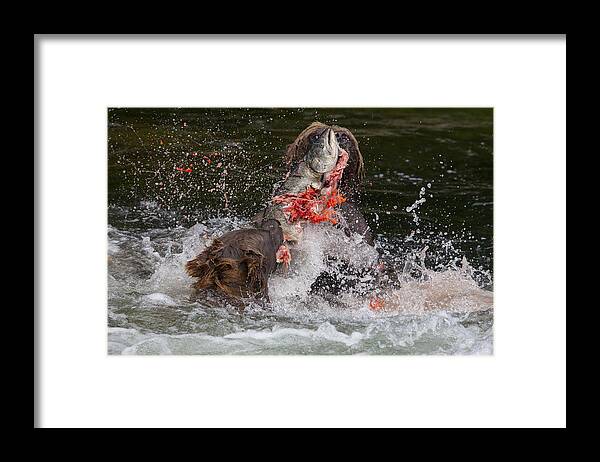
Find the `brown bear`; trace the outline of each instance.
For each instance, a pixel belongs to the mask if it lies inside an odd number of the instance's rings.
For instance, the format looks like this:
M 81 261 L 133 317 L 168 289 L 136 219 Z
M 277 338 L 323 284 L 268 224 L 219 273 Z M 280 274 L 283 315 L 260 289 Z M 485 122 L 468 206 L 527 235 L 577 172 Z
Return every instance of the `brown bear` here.
M 354 189 L 361 182 L 364 168 L 362 158 L 356 140 L 348 130 L 317 123 L 313 123 L 299 135 L 286 151 L 286 162 L 289 168 L 288 173 L 263 211 L 254 218 L 252 228 L 238 230 L 227 233 L 217 239 L 195 258 L 187 262 L 186 270 L 189 275 L 198 279 L 193 286 L 198 290 L 213 289 L 222 294 L 235 299 L 251 298 L 268 299 L 268 278 L 279 262 L 289 263 L 290 253 L 284 242 L 294 242 L 301 238 L 304 213 L 309 213 L 310 218 L 329 220 L 338 223 L 331 217 L 341 212 L 347 222 L 362 234 L 369 230 L 353 202 L 355 198 Z M 295 207 L 302 213 L 295 217 L 289 210 Z M 338 194 L 341 186 L 348 195 L 347 199 Z M 333 209 L 341 204 L 339 211 Z

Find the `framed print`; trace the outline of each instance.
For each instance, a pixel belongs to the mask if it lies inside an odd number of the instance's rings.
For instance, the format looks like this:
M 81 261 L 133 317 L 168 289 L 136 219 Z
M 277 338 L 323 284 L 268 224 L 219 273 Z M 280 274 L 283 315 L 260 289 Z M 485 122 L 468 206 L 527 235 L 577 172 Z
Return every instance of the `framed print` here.
M 276 36 L 46 35 L 34 35 L 34 395 L 34 427 L 354 427 L 566 427 L 566 36 L 450 36 Z

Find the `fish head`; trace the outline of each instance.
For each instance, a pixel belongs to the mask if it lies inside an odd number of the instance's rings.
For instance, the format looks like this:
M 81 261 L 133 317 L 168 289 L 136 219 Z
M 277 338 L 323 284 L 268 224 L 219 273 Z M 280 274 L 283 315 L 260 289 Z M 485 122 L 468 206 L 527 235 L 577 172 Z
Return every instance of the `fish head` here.
M 319 174 L 323 174 L 331 171 L 336 165 L 340 151 L 340 147 L 336 138 L 336 134 L 332 128 L 325 128 L 322 130 L 317 131 L 309 136 L 309 148 L 306 157 L 306 161 L 310 168 Z

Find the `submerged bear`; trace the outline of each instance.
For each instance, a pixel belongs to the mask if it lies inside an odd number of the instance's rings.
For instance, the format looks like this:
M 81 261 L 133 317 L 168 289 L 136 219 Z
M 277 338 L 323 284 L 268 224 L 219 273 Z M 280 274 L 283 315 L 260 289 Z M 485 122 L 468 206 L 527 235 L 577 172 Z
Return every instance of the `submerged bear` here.
M 251 227 L 229 232 L 216 239 L 202 252 L 186 264 L 187 273 L 198 280 L 192 285 L 197 291 L 212 290 L 238 301 L 247 298 L 268 300 L 268 277 L 282 264 L 286 269 L 292 257 L 294 247 L 302 238 L 304 225 L 311 223 L 341 227 L 348 236 L 354 233 L 361 235 L 366 242 L 373 246 L 373 236 L 358 206 L 360 186 L 364 177 L 364 163 L 356 138 L 348 129 L 314 122 L 301 132 L 292 144 L 288 146 L 285 156 L 288 173 L 276 188 L 273 196 L 261 212 L 254 217 Z M 328 281 L 327 287 L 334 287 L 324 273 L 322 280 Z M 320 289 L 319 278 L 315 283 L 316 290 Z

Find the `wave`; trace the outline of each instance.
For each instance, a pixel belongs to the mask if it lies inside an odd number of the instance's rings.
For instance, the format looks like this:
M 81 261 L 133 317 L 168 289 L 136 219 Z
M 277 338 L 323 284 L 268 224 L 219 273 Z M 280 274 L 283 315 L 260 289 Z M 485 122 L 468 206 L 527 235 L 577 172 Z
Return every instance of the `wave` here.
M 400 253 L 401 242 L 380 238 L 377 250 L 355 236 L 349 237 L 332 226 L 308 225 L 302 241 L 293 251 L 292 262 L 286 274 L 279 270 L 271 276 L 269 290 L 270 304 L 248 304 L 244 313 L 215 296 L 195 297 L 191 288 L 192 281 L 184 271 L 185 262 L 201 251 L 216 237 L 227 231 L 244 227 L 244 220 L 212 219 L 188 228 L 181 227 L 121 230 L 109 225 L 108 236 L 108 292 L 109 354 L 492 354 L 493 294 L 488 288 L 491 278 L 483 282 L 481 271 L 473 269 L 466 260 L 453 258 L 442 268 L 427 268 L 427 247 Z M 356 279 L 352 288 L 335 295 L 311 291 L 311 286 L 324 270 Z M 343 261 L 360 270 L 376 265 L 380 252 L 386 262 L 386 276 L 374 286 L 370 274 L 349 276 L 331 260 Z M 374 296 L 384 301 L 381 309 L 373 310 L 370 303 Z

